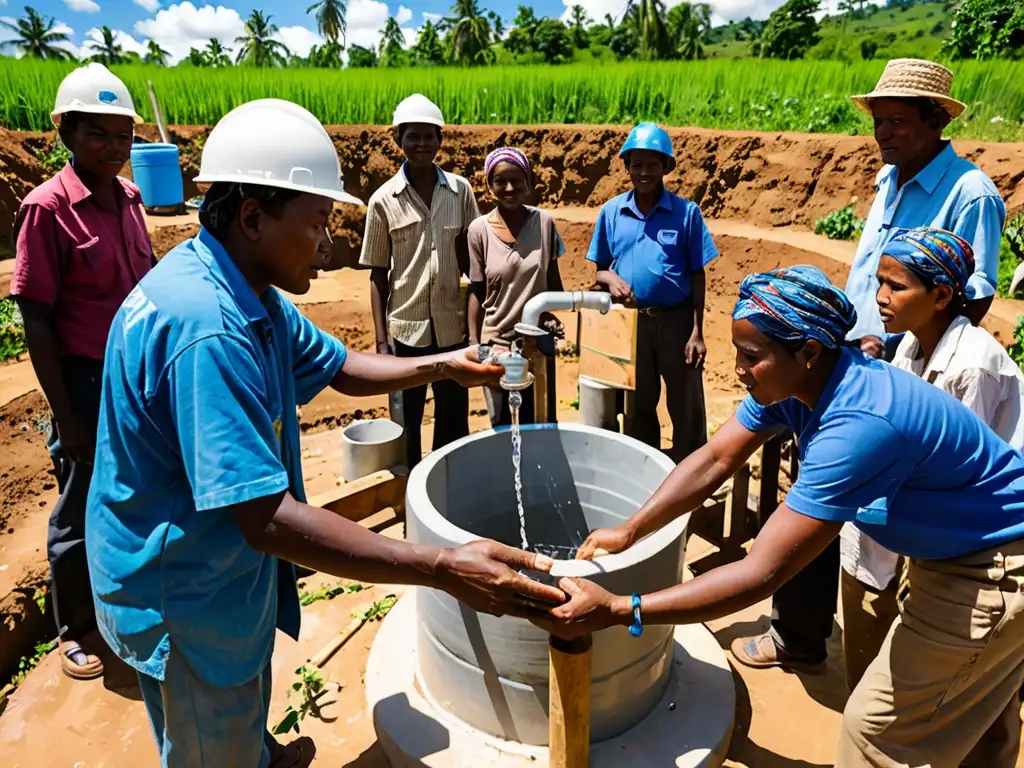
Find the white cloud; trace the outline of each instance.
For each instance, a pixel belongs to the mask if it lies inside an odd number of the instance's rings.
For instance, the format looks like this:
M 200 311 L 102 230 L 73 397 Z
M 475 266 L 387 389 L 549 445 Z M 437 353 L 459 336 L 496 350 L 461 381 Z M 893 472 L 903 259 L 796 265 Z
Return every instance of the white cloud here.
M 346 17 L 347 25 L 346 40 L 348 45 L 359 45 L 363 47 L 376 49 L 379 45 L 380 33 L 384 27 L 389 16 L 388 4 L 379 0 L 351 0 L 348 6 Z
M 160 0 L 132 0 L 133 3 L 141 7 L 149 13 L 153 13 L 161 6 Z
M 100 6 L 93 0 L 64 0 L 66 6 L 73 11 L 84 13 L 95 13 L 100 11 Z
M 395 18 L 399 25 L 404 25 L 412 19 L 413 13 L 410 9 L 404 6 L 400 5 Z
M 428 12 L 423 12 L 422 15 L 424 22 L 430 21 L 436 25 L 442 18 L 444 18 L 443 14 L 432 13 Z
M 235 47 L 234 39 L 243 33 L 244 22 L 236 10 L 226 7 L 205 5 L 198 9 L 188 1 L 160 10 L 153 18 L 140 21 L 134 25 L 135 33 L 158 42 L 162 48 L 168 51 L 172 62 L 176 62 L 187 55 L 190 48 L 203 49 L 211 38 L 217 39 L 226 47 L 231 49 Z
M 124 52 L 145 55 L 146 51 L 145 44 L 137 40 L 129 34 L 121 30 L 113 30 L 115 43 L 121 46 Z M 82 47 L 82 53 L 87 56 L 92 55 L 97 47 L 102 43 L 103 38 L 100 28 L 91 28 L 85 34 Z
M 301 26 L 281 27 L 276 38 L 285 45 L 291 54 L 305 57 L 313 46 L 322 44 L 325 40 L 312 30 Z
M 414 46 L 418 38 L 419 30 L 407 27 L 402 27 L 401 30 L 404 36 L 404 40 L 406 49 Z

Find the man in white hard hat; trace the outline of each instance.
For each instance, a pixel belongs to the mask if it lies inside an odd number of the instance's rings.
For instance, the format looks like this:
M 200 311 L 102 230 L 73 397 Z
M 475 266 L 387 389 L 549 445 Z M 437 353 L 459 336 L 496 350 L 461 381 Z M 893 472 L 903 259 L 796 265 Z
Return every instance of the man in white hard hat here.
M 440 109 L 420 93 L 401 101 L 394 114 L 395 139 L 407 159 L 397 174 L 373 194 L 369 203 L 360 264 L 371 269 L 371 301 L 378 354 L 402 357 L 420 357 L 465 347 L 468 327 L 460 314 L 460 274 L 468 274 L 468 253 L 464 239 L 470 223 L 480 214 L 470 184 L 462 177 L 442 170 L 433 163 L 441 145 L 444 120 Z M 432 448 L 437 449 L 468 434 L 468 391 L 450 382 L 442 381 L 432 385 L 435 411 Z M 418 386 L 401 392 L 399 412 L 391 414 L 405 426 L 408 466 L 415 466 L 422 456 L 420 432 L 426 398 L 426 386 Z
M 277 627 L 296 638 L 300 616 L 294 563 L 335 575 L 379 583 L 404 583 L 442 589 L 484 612 L 528 614 L 538 601 L 561 599 L 561 591 L 522 577 L 508 567 L 549 569 L 552 561 L 486 540 L 449 549 L 393 540 L 305 502 L 296 409 L 327 387 L 360 397 L 428 384 L 447 376 L 465 387 L 497 380 L 503 369 L 478 363 L 472 349 L 407 360 L 348 351 L 341 342 L 316 328 L 277 289 L 303 295 L 324 262 L 328 219 L 335 201 L 357 202 L 342 189 L 338 159 L 330 137 L 312 114 L 292 103 L 267 98 L 238 107 L 219 122 L 205 143 L 198 182 L 211 184 L 200 213 L 201 233 L 172 250 L 129 296 L 113 321 L 107 352 L 95 474 L 89 498 L 87 544 L 100 629 L 115 653 L 136 669 L 164 767 L 217 768 L 230 765 L 287 768 L 308 765 L 315 750 L 307 738 L 282 747 L 267 733 L 271 659 Z
M 50 517 L 47 543 L 53 607 L 58 629 L 60 660 L 65 673 L 75 679 L 90 679 L 103 673 L 102 661 L 89 650 L 96 626 L 85 548 L 85 505 L 90 483 L 98 417 L 104 350 L 111 322 L 122 301 L 154 264 L 138 188 L 118 175 L 130 157 L 135 123 L 142 122 L 123 83 L 100 63 L 93 63 L 72 71 L 60 84 L 51 118 L 73 159 L 59 173 L 32 191 L 21 204 L 16 220 L 16 259 L 11 290 L 21 310 L 32 364 L 52 411 L 49 446 L 60 493 Z

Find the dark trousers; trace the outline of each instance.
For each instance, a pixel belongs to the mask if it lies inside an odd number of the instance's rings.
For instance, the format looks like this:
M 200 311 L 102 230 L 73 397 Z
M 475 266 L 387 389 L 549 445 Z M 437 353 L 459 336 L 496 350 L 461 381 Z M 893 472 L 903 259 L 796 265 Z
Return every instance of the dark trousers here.
M 51 578 L 51 593 L 58 633 L 76 639 L 96 628 L 96 621 L 85 544 L 85 524 L 86 506 L 92 474 L 92 466 L 74 461 L 60 448 L 60 424 L 53 419 L 48 445 L 60 494 L 49 519 L 47 547 Z M 94 441 L 99 416 L 103 362 L 97 360 L 65 356 L 62 360 L 64 381 L 73 406 L 79 416 L 91 430 Z
M 468 415 L 468 390 L 452 380 L 440 380 L 431 385 L 434 398 L 434 430 L 432 450 L 436 450 L 456 440 L 469 434 Z M 411 470 L 422 458 L 421 426 L 425 407 L 427 385 L 398 392 L 401 414 L 397 419 L 393 412 L 392 417 L 404 427 L 407 451 L 407 464 Z M 439 348 L 434 341 L 427 347 L 413 347 L 394 341 L 395 355 L 399 357 L 421 357 L 455 350 L 464 347 L 464 343 L 451 347 Z
M 673 428 L 673 447 L 667 454 L 678 463 L 707 442 L 706 412 L 703 385 L 703 371 L 686 363 L 686 347 L 692 333 L 694 321 L 692 302 L 688 300 L 682 304 L 654 315 L 641 313 L 638 318 L 636 360 L 636 382 L 632 411 L 625 420 L 625 433 L 655 448 L 661 448 L 661 432 L 657 409 L 661 393 L 661 378 L 665 381 L 667 405 Z
M 795 656 L 814 662 L 821 661 L 827 658 L 827 641 L 831 634 L 838 601 L 840 560 L 840 544 L 838 536 L 823 552 L 774 594 L 772 616 L 771 633 L 776 646 Z

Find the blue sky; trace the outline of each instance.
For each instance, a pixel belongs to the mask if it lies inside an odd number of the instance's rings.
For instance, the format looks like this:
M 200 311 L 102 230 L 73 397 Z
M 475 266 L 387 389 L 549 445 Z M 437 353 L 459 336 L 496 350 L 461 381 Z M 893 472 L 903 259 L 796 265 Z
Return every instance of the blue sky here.
M 98 37 L 98 27 L 106 25 L 117 31 L 119 41 L 126 50 L 141 51 L 149 39 L 157 40 L 176 60 L 186 55 L 191 46 L 202 47 L 211 36 L 232 45 L 250 11 L 256 7 L 273 16 L 273 20 L 280 28 L 280 38 L 295 53 L 305 55 L 313 44 L 320 42 L 313 17 L 304 12 L 314 0 L 222 0 L 209 5 L 200 0 L 177 2 L 171 0 L 26 0 L 43 15 L 55 17 L 71 38 L 75 55 L 88 55 L 89 40 Z M 378 44 L 380 32 L 389 16 L 396 16 L 411 42 L 426 18 L 436 18 L 448 11 L 452 0 L 348 0 L 348 42 L 368 46 Z M 562 17 L 575 2 L 583 5 L 591 19 L 602 20 L 607 13 L 619 16 L 626 0 L 526 0 L 539 16 Z M 785 0 L 710 0 L 716 23 L 745 17 L 764 18 Z M 480 0 L 483 8 L 496 11 L 509 23 L 516 13 L 517 0 Z M 0 0 L 0 17 L 23 16 L 25 0 Z M 684 0 L 667 0 L 666 5 L 671 6 Z M 0 28 L 0 40 L 10 36 Z

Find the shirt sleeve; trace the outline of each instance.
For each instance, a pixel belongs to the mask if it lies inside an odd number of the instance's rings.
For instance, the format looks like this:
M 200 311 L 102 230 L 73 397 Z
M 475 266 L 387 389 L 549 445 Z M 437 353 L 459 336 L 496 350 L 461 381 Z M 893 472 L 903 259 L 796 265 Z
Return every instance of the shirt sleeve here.
M 889 499 L 899 487 L 912 465 L 914 453 L 888 421 L 869 413 L 847 412 L 833 418 L 810 437 L 802 458 L 798 479 L 787 495 L 786 504 L 796 512 L 818 519 L 833 521 L 853 521 L 862 507 L 885 508 Z
M 600 212 L 596 223 L 586 259 L 596 264 L 599 270 L 607 270 L 612 264 L 614 259 L 611 251 L 608 233 L 608 218 L 607 207 L 603 207 Z
M 11 294 L 52 306 L 57 300 L 60 278 L 60 261 L 57 220 L 53 212 L 38 205 L 27 205 L 20 215 L 21 219 L 16 242 L 16 258 L 10 288 Z
M 999 377 L 979 368 L 968 368 L 945 380 L 941 387 L 966 406 L 982 421 L 991 427 L 997 411 L 1003 400 L 1003 382 Z
M 468 233 L 467 243 L 469 254 L 470 266 L 469 279 L 471 283 L 483 283 L 486 279 L 486 260 L 485 245 L 486 233 L 478 226 L 471 226 Z
M 968 299 L 979 299 L 994 296 L 998 275 L 999 256 L 1003 224 L 1005 220 L 1005 206 L 998 197 L 986 196 L 973 201 L 962 211 L 953 228 L 954 233 L 971 243 L 975 257 L 975 270 L 969 279 L 966 292 Z
M 375 268 L 388 268 L 390 264 L 390 237 L 388 224 L 383 205 L 379 199 L 371 198 L 368 207 L 362 247 L 359 262 L 361 266 Z
M 277 426 L 264 404 L 269 400 L 264 378 L 254 352 L 246 342 L 226 335 L 215 335 L 192 344 L 173 361 L 169 375 L 171 413 L 187 478 L 190 484 L 196 509 L 204 511 L 241 503 L 280 492 L 289 488 L 287 473 L 279 457 Z
M 774 431 L 786 428 L 795 432 L 795 425 L 790 424 L 782 404 L 777 404 L 766 406 L 758 404 L 749 394 L 741 403 L 735 414 L 735 416 L 742 426 L 753 432 Z
M 698 207 L 694 204 L 688 229 L 689 240 L 688 247 L 688 271 L 693 272 L 700 271 L 720 255 Z
M 341 341 L 323 331 L 307 318 L 289 301 L 282 297 L 281 302 L 287 318 L 293 347 L 293 372 L 295 383 L 296 405 L 305 405 L 328 386 L 342 369 L 347 356 L 347 349 Z

